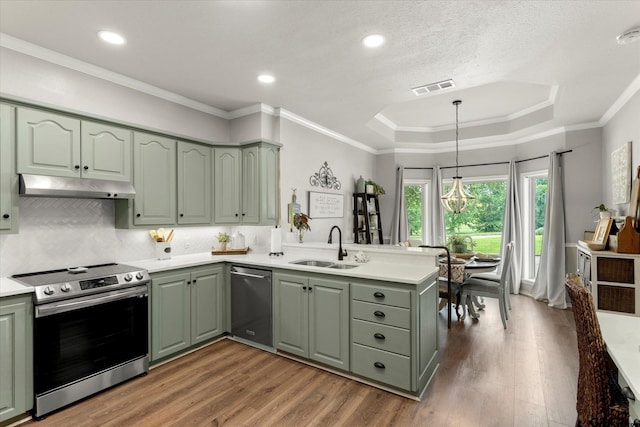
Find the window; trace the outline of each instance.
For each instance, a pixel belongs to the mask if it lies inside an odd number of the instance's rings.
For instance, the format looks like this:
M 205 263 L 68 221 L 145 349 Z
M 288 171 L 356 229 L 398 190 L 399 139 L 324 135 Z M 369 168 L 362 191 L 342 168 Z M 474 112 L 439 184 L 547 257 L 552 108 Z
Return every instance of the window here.
M 404 179 L 404 184 L 405 198 L 407 209 L 409 228 L 409 239 L 419 239 L 424 243 L 428 242 L 429 232 L 428 208 L 429 180 Z
M 523 183 L 523 223 L 524 227 L 523 266 L 523 280 L 534 280 L 538 269 L 542 245 L 542 240 L 544 228 L 544 220 L 546 207 L 547 185 L 548 187 L 547 171 L 541 171 L 524 174 Z
M 485 177 L 464 180 L 466 190 L 477 198 L 475 204 L 460 214 L 456 214 L 445 211 L 445 221 L 447 238 L 453 235 L 471 237 L 474 246 L 473 250 L 480 253 L 496 255 L 500 253 L 506 192 L 506 177 L 501 176 L 497 177 Z M 443 183 L 443 195 L 447 192 L 451 185 L 451 180 L 445 181 Z

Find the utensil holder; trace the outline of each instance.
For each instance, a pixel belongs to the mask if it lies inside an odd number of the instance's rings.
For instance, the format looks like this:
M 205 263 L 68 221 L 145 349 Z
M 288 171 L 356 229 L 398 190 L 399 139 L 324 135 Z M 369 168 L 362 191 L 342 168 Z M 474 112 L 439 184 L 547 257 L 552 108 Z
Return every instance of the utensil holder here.
M 171 246 L 170 242 L 156 242 L 155 245 L 155 250 L 156 258 L 159 260 L 171 259 Z

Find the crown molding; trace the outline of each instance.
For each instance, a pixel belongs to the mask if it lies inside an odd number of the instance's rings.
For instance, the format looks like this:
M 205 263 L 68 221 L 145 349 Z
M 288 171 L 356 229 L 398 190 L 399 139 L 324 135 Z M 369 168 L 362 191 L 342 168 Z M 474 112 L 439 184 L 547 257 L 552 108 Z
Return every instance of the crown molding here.
M 611 118 L 613 118 L 618 112 L 640 89 L 640 74 L 638 74 L 630 84 L 603 115 L 599 120 L 600 126 L 605 126 Z
M 13 37 L 4 33 L 0 33 L 0 46 L 27 55 L 110 82 L 196 110 L 225 119 L 229 119 L 229 113 L 225 111 L 143 82 L 76 59 L 60 53 Z
M 275 108 L 275 115 L 308 128 L 354 147 L 373 154 L 378 154 L 379 151 L 362 143 L 352 139 L 309 120 L 295 114 L 283 108 Z

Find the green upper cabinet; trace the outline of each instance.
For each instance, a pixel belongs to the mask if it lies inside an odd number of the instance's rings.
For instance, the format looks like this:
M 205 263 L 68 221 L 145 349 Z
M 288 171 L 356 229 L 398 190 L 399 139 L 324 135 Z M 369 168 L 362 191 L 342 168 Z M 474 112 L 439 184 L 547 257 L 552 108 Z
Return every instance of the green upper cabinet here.
M 17 233 L 18 217 L 18 181 L 14 169 L 14 134 L 15 136 L 14 117 L 15 111 L 13 107 L 4 104 L 0 104 L 0 206 L 0 233 Z
M 241 223 L 240 191 L 241 187 L 241 150 L 237 148 L 224 147 L 224 148 L 214 148 L 214 223 Z
M 251 224 L 258 224 L 260 220 L 259 212 L 261 200 L 260 193 L 260 185 L 259 148 L 256 146 L 246 148 L 242 149 L 242 223 Z
M 32 330 L 33 307 L 31 296 L 24 296 L 8 297 L 0 299 L 0 423 L 6 420 L 25 413 L 32 408 L 34 397 L 33 393 Z
M 279 171 L 279 147 L 265 143 L 259 143 L 246 146 L 242 148 L 228 147 L 214 148 L 214 222 L 218 224 L 232 224 L 275 225 L 278 219 Z
M 131 178 L 131 130 L 90 121 L 82 121 L 76 118 L 44 111 L 20 107 L 17 110 L 17 172 L 21 173 L 68 177 L 78 177 L 129 182 Z
M 131 131 L 126 129 L 88 121 L 81 121 L 81 139 L 82 177 L 95 179 L 131 182 Z
M 176 141 L 166 138 L 154 135 L 136 132 L 134 136 L 134 186 L 136 190 L 136 195 L 133 203 L 134 225 L 168 225 L 176 223 Z
M 317 278 L 310 278 L 300 275 L 278 273 L 274 275 L 274 340 L 276 348 L 298 356 L 308 358 L 330 366 L 346 370 L 349 370 L 349 283 L 340 281 Z
M 80 147 L 80 120 L 78 119 L 43 111 L 24 108 L 18 108 L 17 113 L 17 172 L 22 173 L 68 177 L 80 177 L 81 162 Z
M 211 147 L 186 142 L 178 141 L 178 161 L 177 165 L 178 183 L 178 224 L 211 224 L 211 217 L 212 186 L 211 181 Z

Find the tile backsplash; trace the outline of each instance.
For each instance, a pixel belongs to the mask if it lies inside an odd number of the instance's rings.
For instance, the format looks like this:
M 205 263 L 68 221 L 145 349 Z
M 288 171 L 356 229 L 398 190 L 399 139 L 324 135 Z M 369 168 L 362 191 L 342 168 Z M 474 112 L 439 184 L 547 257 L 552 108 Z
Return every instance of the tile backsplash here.
M 0 235 L 0 276 L 4 277 L 19 273 L 112 262 L 127 262 L 155 257 L 154 243 L 147 232 L 155 226 L 142 229 L 128 230 L 115 229 L 114 200 L 25 197 L 20 197 L 19 202 L 19 234 Z M 172 255 L 177 256 L 186 254 L 210 251 L 212 246 L 217 245 L 216 235 L 220 231 L 225 231 L 230 234 L 240 231 L 246 236 L 246 242 L 254 251 L 269 251 L 270 227 L 236 227 L 210 226 L 208 227 L 184 227 L 176 228 L 172 244 Z

